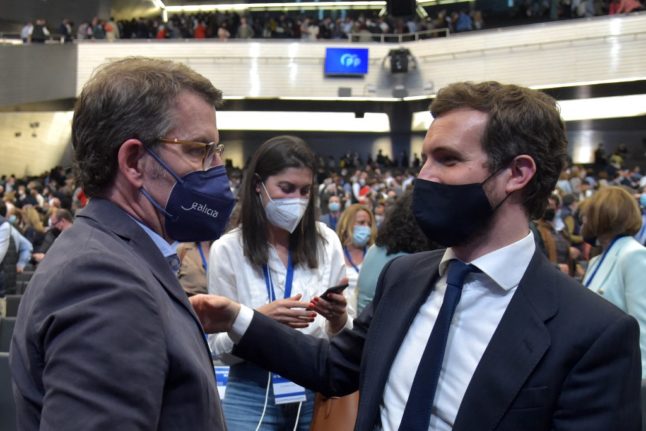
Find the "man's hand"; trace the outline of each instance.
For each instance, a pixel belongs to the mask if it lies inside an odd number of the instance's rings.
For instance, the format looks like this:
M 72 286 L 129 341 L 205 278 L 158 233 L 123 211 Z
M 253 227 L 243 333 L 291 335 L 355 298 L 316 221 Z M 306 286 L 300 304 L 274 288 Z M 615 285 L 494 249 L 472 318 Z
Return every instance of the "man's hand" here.
M 240 304 L 222 296 L 200 294 L 189 297 L 189 299 L 206 333 L 226 332 L 230 330 L 240 310 Z
M 257 308 L 258 311 L 279 322 L 294 328 L 306 328 L 316 318 L 316 313 L 307 310 L 308 303 L 300 302 L 302 295 L 298 294 L 290 298 L 274 301 Z

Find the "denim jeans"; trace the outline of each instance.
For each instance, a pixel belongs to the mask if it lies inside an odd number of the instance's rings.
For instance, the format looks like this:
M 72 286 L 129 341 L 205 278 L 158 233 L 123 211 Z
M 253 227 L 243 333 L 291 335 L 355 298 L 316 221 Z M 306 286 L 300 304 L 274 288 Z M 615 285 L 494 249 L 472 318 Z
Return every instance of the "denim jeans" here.
M 247 362 L 231 366 L 225 394 L 222 404 L 226 423 L 229 431 L 255 431 L 260 421 L 265 403 L 265 398 L 269 372 Z M 279 405 L 275 405 L 273 390 L 270 383 L 267 405 L 260 430 L 265 431 L 290 431 L 294 429 L 298 408 L 298 403 L 294 403 Z M 312 419 L 314 400 L 314 392 L 306 390 L 306 401 L 302 403 L 299 419 L 298 431 L 308 431 Z

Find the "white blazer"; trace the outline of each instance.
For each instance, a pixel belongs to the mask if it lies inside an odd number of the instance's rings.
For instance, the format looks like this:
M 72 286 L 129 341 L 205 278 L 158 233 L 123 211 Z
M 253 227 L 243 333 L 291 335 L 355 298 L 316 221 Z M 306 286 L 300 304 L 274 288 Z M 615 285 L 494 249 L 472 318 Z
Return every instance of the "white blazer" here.
M 646 248 L 640 244 L 633 237 L 627 236 L 619 239 L 614 243 L 599 267 L 602 254 L 591 259 L 583 280 L 584 285 L 589 283 L 588 288 L 602 296 L 609 301 L 638 320 L 640 328 L 640 345 L 642 361 L 642 377 L 646 379 Z M 596 273 L 592 276 L 598 266 Z

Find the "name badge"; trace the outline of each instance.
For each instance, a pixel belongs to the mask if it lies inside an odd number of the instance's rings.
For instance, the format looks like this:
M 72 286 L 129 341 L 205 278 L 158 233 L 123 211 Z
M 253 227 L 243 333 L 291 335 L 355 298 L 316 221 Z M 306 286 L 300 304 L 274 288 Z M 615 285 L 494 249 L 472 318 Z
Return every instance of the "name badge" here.
M 226 390 L 226 386 L 228 381 L 229 370 L 230 366 L 214 366 L 217 388 L 220 399 L 224 399 Z
M 292 403 L 302 402 L 306 401 L 305 388 L 286 379 L 279 375 L 272 373 L 272 381 L 275 403 L 277 405 Z

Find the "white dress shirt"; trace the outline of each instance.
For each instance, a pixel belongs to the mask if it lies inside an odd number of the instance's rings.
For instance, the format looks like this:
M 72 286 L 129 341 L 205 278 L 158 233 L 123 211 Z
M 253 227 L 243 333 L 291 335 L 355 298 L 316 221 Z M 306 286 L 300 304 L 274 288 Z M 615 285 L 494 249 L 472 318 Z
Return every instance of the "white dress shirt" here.
M 244 255 L 241 229 L 236 228 L 213 243 L 209 254 L 208 275 L 208 293 L 224 296 L 253 309 L 268 303 L 268 292 L 262 268 L 253 266 Z M 322 223 L 316 222 L 319 231 L 325 239 L 319 250 L 319 267 L 313 269 L 304 264 L 299 265 L 294 268 L 291 296 L 302 294 L 301 301 L 306 302 L 321 294 L 329 287 L 337 285 L 346 273 L 345 261 L 342 246 L 335 232 Z M 274 247 L 269 244 L 268 263 L 267 264 L 274 288 L 276 299 L 284 299 L 286 275 L 287 270 Z M 240 362 L 238 358 L 229 354 L 235 344 L 226 333 L 210 334 L 208 339 L 211 350 L 215 358 L 220 359 L 229 364 Z M 327 337 L 331 335 L 327 330 L 326 320 L 318 314 L 314 322 L 300 332 L 319 337 Z M 351 327 L 352 322 L 349 318 L 346 327 Z
M 477 366 L 521 280 L 535 251 L 534 237 L 530 231 L 527 237 L 470 262 L 483 272 L 468 274 L 463 286 L 462 294 L 454 315 L 449 332 L 445 354 L 431 414 L 429 430 L 438 431 L 451 430 L 464 394 Z M 421 307 L 401 345 L 392 365 L 380 408 L 381 425 L 384 431 L 397 431 L 399 427 L 417 369 L 441 306 L 446 288 L 447 271 L 450 260 L 455 259 L 454 251 L 449 248 L 445 253 L 439 266 L 440 277 L 425 303 Z

